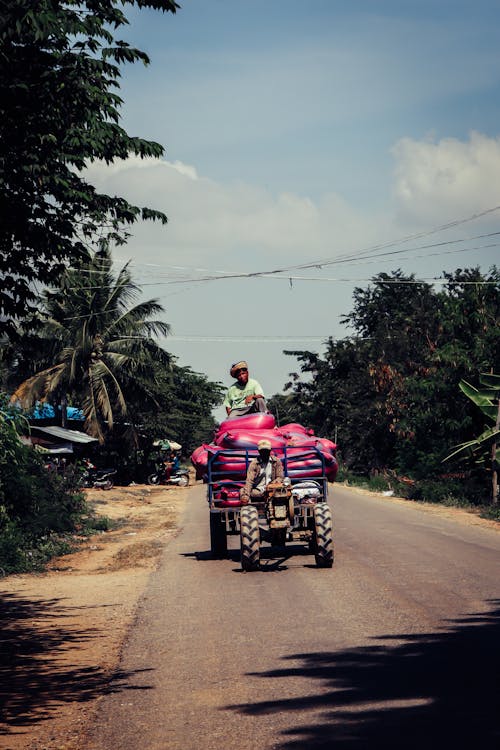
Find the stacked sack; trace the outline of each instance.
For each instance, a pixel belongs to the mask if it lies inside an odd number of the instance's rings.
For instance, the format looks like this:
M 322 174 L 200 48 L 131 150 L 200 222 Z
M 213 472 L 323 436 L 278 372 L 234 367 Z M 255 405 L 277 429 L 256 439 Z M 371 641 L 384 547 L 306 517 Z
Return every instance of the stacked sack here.
M 191 461 L 196 471 L 197 480 L 206 477 L 209 456 L 218 451 L 227 449 L 236 451 L 257 450 L 257 445 L 260 440 L 266 438 L 271 442 L 272 450 L 278 457 L 283 458 L 285 446 L 288 463 L 288 475 L 293 479 L 321 475 L 321 469 L 317 468 L 318 461 L 316 451 L 307 449 L 316 449 L 322 454 L 325 464 L 326 475 L 329 481 L 334 481 L 338 468 L 335 443 L 325 438 L 317 438 L 312 431 L 297 423 L 290 423 L 276 428 L 274 415 L 267 413 L 255 413 L 223 421 L 215 434 L 213 443 L 200 445 L 191 455 Z M 226 455 L 221 458 L 228 464 L 228 474 L 237 479 L 246 473 L 246 465 L 244 455 L 236 456 Z

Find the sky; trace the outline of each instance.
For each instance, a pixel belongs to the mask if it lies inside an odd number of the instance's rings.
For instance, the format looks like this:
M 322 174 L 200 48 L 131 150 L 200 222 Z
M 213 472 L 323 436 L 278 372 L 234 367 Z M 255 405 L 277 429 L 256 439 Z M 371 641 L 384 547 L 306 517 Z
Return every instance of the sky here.
M 231 363 L 244 359 L 268 396 L 281 392 L 300 362 L 283 350 L 324 351 L 324 341 L 350 334 L 339 319 L 351 311 L 353 289 L 367 287 L 375 274 L 401 269 L 439 287 L 443 272 L 478 266 L 485 272 L 500 259 L 497 238 L 480 236 L 500 231 L 500 197 L 500 5 L 497 1 L 401 0 L 180 0 L 181 8 L 175 15 L 149 10 L 126 9 L 130 25 L 117 34 L 148 54 L 152 64 L 127 66 L 121 71 L 122 122 L 128 133 L 161 143 L 166 151 L 160 160 L 129 159 L 109 165 L 91 164 L 88 177 L 98 189 L 165 212 L 169 220 L 167 227 L 148 222 L 134 226 L 129 243 L 113 252 L 118 267 L 129 260 L 134 280 L 141 284 L 145 298 L 160 300 L 173 333 L 161 344 L 178 358 L 177 362 L 229 387 Z M 225 413 L 220 407 L 213 414 L 221 420 Z

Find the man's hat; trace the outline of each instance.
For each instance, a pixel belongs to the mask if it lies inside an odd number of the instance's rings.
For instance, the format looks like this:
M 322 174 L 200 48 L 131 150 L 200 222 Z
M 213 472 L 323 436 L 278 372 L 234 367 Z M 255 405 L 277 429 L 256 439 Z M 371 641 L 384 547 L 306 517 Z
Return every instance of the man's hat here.
M 271 450 L 271 442 L 267 439 L 263 439 L 258 442 L 257 447 L 259 451 L 262 450 Z
M 231 377 L 237 377 L 237 372 L 239 369 L 246 368 L 248 369 L 248 365 L 246 361 L 239 361 L 239 362 L 232 364 L 230 369 L 230 373 Z

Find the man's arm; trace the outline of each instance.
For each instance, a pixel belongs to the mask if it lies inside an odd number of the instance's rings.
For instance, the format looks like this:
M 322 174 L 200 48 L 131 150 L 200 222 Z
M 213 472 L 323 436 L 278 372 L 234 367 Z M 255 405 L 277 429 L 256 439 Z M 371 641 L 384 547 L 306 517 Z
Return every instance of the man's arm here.
M 223 401 L 223 405 L 226 409 L 227 416 L 228 414 L 229 416 L 232 407 L 231 388 L 231 386 L 226 392 L 225 397 Z
M 279 479 L 283 479 L 284 477 L 284 470 L 283 465 L 280 459 L 276 458 L 276 478 Z
M 251 394 L 245 397 L 245 403 L 248 404 L 257 399 L 262 398 L 263 400 L 264 396 L 263 394 Z
M 249 395 L 245 398 L 245 402 L 247 405 L 256 400 L 256 399 L 265 398 L 262 387 L 258 381 L 252 379 L 253 394 Z
M 248 468 L 247 473 L 245 484 L 242 490 L 241 495 L 242 500 L 249 502 L 251 495 L 251 491 L 253 487 L 257 469 L 257 463 L 254 458 L 250 463 Z

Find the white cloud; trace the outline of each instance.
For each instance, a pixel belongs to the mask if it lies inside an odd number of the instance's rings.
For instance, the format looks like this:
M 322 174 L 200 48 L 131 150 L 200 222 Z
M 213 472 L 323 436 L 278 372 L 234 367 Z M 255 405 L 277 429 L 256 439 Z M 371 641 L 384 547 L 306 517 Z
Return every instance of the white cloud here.
M 445 138 L 436 142 L 431 139 L 418 141 L 407 138 L 401 139 L 392 150 L 396 160 L 394 193 L 402 219 L 428 225 L 437 224 L 455 218 L 465 217 L 500 204 L 500 138 L 490 138 L 477 132 L 472 132 L 468 141 L 464 142 L 454 138 Z
M 366 241 L 369 224 L 337 194 L 327 194 L 317 204 L 309 198 L 288 192 L 275 195 L 266 189 L 241 182 L 227 185 L 198 175 L 195 167 L 179 162 L 172 163 L 161 160 L 142 160 L 132 157 L 109 166 L 96 162 L 88 168 L 87 177 L 100 191 L 123 196 L 137 205 L 147 205 L 165 212 L 170 220 L 166 228 L 150 222 L 137 224 L 132 230 L 134 236 L 121 253 L 129 253 L 143 261 L 194 264 L 223 263 L 225 267 L 249 270 L 268 268 L 277 262 L 288 265 L 322 257 L 329 257 Z
M 109 166 L 96 163 L 89 167 L 88 178 L 98 189 L 110 194 L 122 195 L 137 205 L 154 207 L 165 212 L 170 220 L 166 228 L 148 221 L 134 225 L 129 243 L 116 251 L 118 259 L 133 259 L 136 269 L 147 264 L 158 268 L 158 273 L 173 274 L 173 266 L 232 272 L 255 272 L 331 259 L 403 237 L 421 229 L 429 230 L 453 220 L 470 216 L 500 204 L 500 140 L 474 132 L 466 142 L 453 138 L 419 141 L 404 137 L 394 146 L 395 174 L 392 203 L 389 188 L 380 187 L 382 211 L 370 213 L 348 203 L 338 194 L 330 193 L 317 200 L 290 192 L 275 194 L 265 188 L 243 182 L 227 184 L 201 176 L 194 166 L 177 161 L 128 159 Z M 364 273 L 370 276 L 382 267 L 379 260 L 366 266 Z M 353 275 L 352 267 L 337 268 L 340 276 Z

